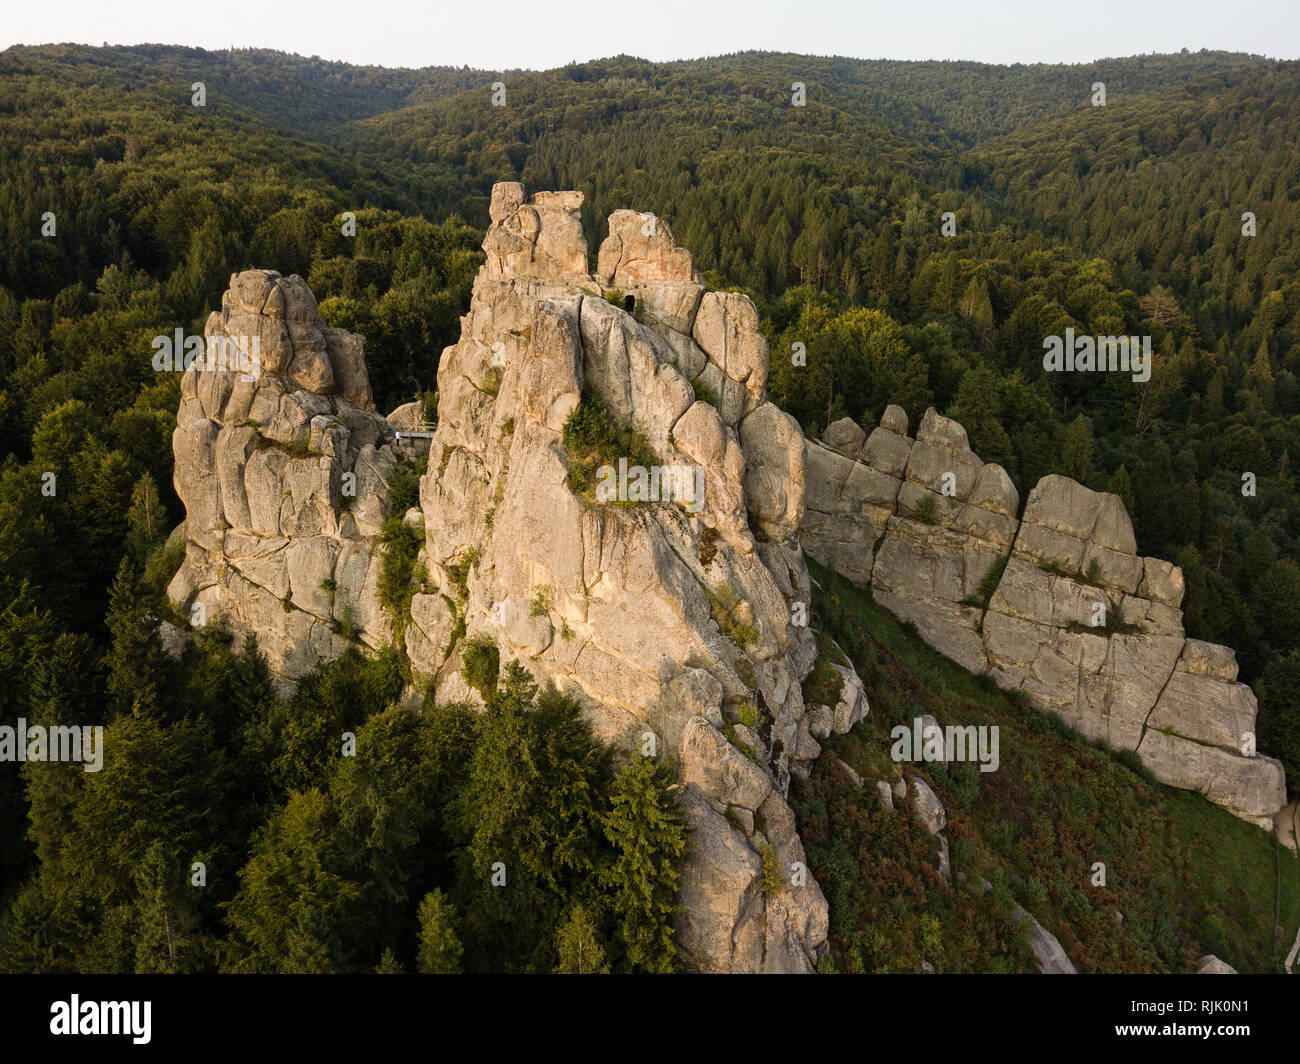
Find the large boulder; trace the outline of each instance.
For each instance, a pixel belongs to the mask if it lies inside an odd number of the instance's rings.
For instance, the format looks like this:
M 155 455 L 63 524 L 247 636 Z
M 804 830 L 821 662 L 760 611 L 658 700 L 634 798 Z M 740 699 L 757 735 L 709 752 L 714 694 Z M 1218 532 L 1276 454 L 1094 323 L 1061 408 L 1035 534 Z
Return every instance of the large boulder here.
M 596 275 L 602 284 L 624 290 L 630 290 L 645 283 L 670 281 L 693 282 L 695 276 L 689 251 L 676 246 L 671 229 L 666 222 L 652 214 L 619 209 L 609 216 L 609 234 L 599 249 Z M 700 297 L 697 291 L 695 301 Z
M 492 223 L 484 243 L 485 256 L 484 277 L 497 280 L 519 277 L 532 277 L 544 280 L 587 277 L 587 243 L 582 233 L 580 214 L 583 198 L 582 192 L 541 193 L 526 198 L 521 184 L 508 181 L 494 186 L 490 208 Z
M 938 835 L 946 825 L 946 812 L 940 800 L 927 783 L 919 777 L 913 777 L 908 788 L 914 814 L 919 823 L 932 835 Z

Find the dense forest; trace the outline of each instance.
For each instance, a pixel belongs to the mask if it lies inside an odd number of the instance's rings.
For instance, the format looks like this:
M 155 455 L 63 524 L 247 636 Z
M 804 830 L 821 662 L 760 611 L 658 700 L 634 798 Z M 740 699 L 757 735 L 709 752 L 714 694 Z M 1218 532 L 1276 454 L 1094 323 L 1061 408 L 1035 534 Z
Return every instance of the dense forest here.
M 615 762 L 583 729 L 572 706 L 507 675 L 482 720 L 431 702 L 419 715 L 392 704 L 405 681 L 400 662 L 343 660 L 280 697 L 255 648 L 207 638 L 181 667 L 161 652 L 162 590 L 179 560 L 165 541 L 184 513 L 171 487 L 171 442 L 180 382 L 150 368 L 151 338 L 178 328 L 199 332 L 234 271 L 259 265 L 306 277 L 328 323 L 360 331 L 380 412 L 433 391 L 440 351 L 456 339 L 475 271 L 493 181 L 582 190 L 589 247 L 599 246 L 607 213 L 624 206 L 661 214 L 711 284 L 751 294 L 774 352 L 769 391 L 812 434 L 845 415 L 870 428 L 891 401 L 917 419 L 930 404 L 965 424 L 977 454 L 1006 466 L 1024 499 L 1039 477 L 1056 470 L 1125 499 L 1142 550 L 1183 566 L 1188 635 L 1230 644 L 1261 699 L 1260 744 L 1300 782 L 1300 514 L 1292 466 L 1300 457 L 1300 65 L 1225 53 L 1142 56 L 1079 67 L 877 62 L 758 53 L 660 65 L 624 56 L 545 72 L 369 69 L 263 51 L 51 46 L 0 53 L 0 718 L 81 721 L 86 706 L 105 706 L 113 773 L 134 787 L 110 791 L 89 774 L 0 776 L 0 966 L 9 969 L 445 970 L 670 967 L 673 860 L 681 846 L 664 775 Z M 1081 334 L 1151 336 L 1152 375 L 1044 373 L 1041 340 L 1071 327 Z M 469 886 L 493 845 L 530 853 L 525 908 L 491 916 Z M 528 778 L 503 785 L 515 809 L 492 798 L 514 767 L 500 759 L 505 742 L 533 749 Z M 212 869 L 201 905 L 167 869 L 180 862 Z M 354 731 L 365 756 L 322 760 L 320 743 Z M 168 853 L 138 825 L 175 824 Z M 628 818 L 628 802 L 664 807 L 662 818 Z M 506 85 L 505 106 L 492 106 L 492 83 Z

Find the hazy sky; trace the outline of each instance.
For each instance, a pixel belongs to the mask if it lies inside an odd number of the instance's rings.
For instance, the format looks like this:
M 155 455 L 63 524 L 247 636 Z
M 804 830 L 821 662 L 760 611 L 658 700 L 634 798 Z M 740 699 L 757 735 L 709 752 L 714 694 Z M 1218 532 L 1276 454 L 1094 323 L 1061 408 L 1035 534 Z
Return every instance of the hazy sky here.
M 626 4 L 602 0 L 485 0 L 447 4 L 417 0 L 311 0 L 304 2 L 225 0 L 205 5 L 177 0 L 42 0 L 21 4 L 13 0 L 0 27 L 0 46 L 61 42 L 129 44 L 152 42 L 219 48 L 250 45 L 353 62 L 388 66 L 461 65 L 492 69 L 545 68 L 623 53 L 659 60 L 700 57 L 751 49 L 898 59 L 973 59 L 991 62 L 1086 62 L 1097 58 L 1205 47 L 1294 59 L 1300 57 L 1300 11 L 1297 0 L 995 0 L 656 0 Z

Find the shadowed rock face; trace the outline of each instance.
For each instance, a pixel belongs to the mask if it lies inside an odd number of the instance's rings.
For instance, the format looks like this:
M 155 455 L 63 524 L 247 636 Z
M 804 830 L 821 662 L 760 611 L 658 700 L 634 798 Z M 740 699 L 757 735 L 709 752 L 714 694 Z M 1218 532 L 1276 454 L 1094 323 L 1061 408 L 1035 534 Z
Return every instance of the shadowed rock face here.
M 898 616 L 915 623 L 925 641 L 973 672 L 991 674 L 1002 687 L 1022 690 L 1037 707 L 1052 711 L 1091 739 L 1103 739 L 1114 748 L 1135 750 L 1161 782 L 1197 791 L 1234 813 L 1265 828 L 1286 801 L 1282 765 L 1272 758 L 1243 754 L 1253 736 L 1257 705 L 1250 688 L 1238 682 L 1233 651 L 1186 638 L 1182 624 L 1183 573 L 1169 562 L 1139 556 L 1131 522 L 1118 496 L 1094 492 L 1063 476 L 1045 476 L 1032 491 L 1019 518 L 1019 495 L 1004 471 L 971 453 L 963 427 L 928 410 L 913 441 L 907 437 L 907 415 L 891 406 L 869 437 L 848 418 L 828 427 L 821 441 L 807 440 L 806 511 L 800 539 L 811 555 L 872 590 L 874 597 Z

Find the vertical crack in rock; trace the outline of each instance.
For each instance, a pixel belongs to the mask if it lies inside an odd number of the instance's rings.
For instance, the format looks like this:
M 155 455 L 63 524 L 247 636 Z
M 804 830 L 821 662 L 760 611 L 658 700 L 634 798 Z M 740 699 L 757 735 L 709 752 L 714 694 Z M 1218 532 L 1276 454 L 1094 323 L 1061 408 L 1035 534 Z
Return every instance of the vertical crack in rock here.
M 1145 739 L 1151 716 L 1172 679 L 1177 666 L 1176 663 L 1170 669 L 1161 686 L 1160 691 L 1143 721 L 1142 726 L 1141 736 L 1135 749 L 1140 753 L 1142 742 Z

